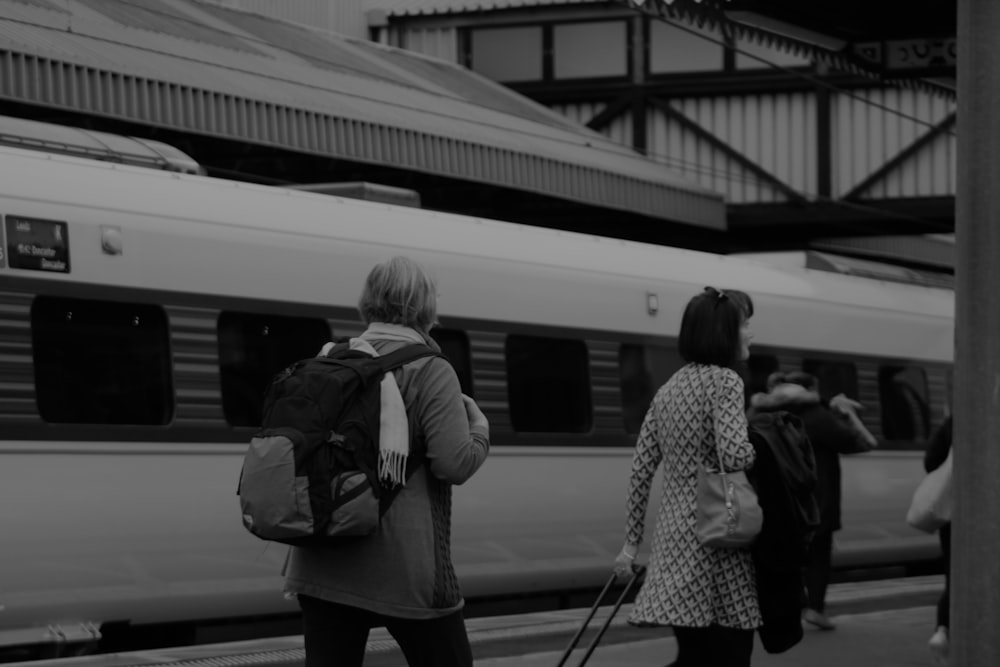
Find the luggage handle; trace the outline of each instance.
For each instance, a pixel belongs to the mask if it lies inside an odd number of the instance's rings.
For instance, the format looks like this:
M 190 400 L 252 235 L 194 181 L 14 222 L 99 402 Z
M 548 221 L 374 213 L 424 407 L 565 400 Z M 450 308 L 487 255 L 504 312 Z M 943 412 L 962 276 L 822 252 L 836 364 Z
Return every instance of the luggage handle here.
M 633 564 L 631 577 L 622 592 L 617 599 L 614 607 L 598 632 L 588 646 L 586 652 L 579 663 L 578 667 L 585 665 L 596 648 L 633 586 L 645 573 L 646 567 Z M 608 592 L 618 578 L 618 574 L 612 573 L 586 618 L 565 650 L 556 667 L 563 667 L 582 637 Z

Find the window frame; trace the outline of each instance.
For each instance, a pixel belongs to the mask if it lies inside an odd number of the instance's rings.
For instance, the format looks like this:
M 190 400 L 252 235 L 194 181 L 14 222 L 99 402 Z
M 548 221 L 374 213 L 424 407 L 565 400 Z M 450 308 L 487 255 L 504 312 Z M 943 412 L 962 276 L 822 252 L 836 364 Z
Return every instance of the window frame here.
M 215 330 L 218 359 L 217 365 L 219 376 L 220 402 L 224 423 L 232 428 L 259 428 L 260 420 L 253 420 L 254 415 L 260 413 L 269 380 L 277 373 L 295 361 L 316 355 L 324 343 L 333 339 L 329 321 L 323 317 L 225 309 L 217 313 Z M 247 362 L 242 369 L 229 362 L 227 358 L 242 353 L 243 357 L 268 355 L 274 359 L 274 351 L 257 348 L 248 356 L 246 347 L 238 352 L 229 348 L 248 335 L 248 328 L 269 321 L 291 327 L 296 324 L 316 327 L 316 336 L 307 344 L 303 338 L 300 346 L 295 348 L 285 345 L 286 341 L 278 341 L 288 352 L 277 357 L 283 362 L 266 364 L 274 368 L 268 369 Z M 235 318 L 241 318 L 240 330 L 230 334 L 223 331 L 223 326 L 235 322 Z M 252 382 L 261 385 L 259 399 L 255 399 L 247 385 Z
M 618 361 L 620 400 L 623 427 L 628 435 L 634 435 L 640 432 L 642 423 L 656 393 L 670 377 L 686 363 L 680 356 L 676 343 L 671 344 L 659 342 L 651 343 L 635 343 L 623 342 L 618 345 Z M 642 366 L 642 376 L 627 377 L 628 366 L 635 366 L 635 360 Z M 626 361 L 626 356 L 638 355 L 638 359 Z M 636 400 L 630 399 L 634 393 Z
M 475 33 L 483 31 L 495 31 L 507 29 L 539 28 L 541 32 L 540 71 L 540 78 L 514 79 L 492 79 L 504 85 L 525 85 L 542 83 L 575 85 L 581 82 L 604 81 L 628 81 L 632 79 L 635 67 L 633 53 L 636 47 L 632 22 L 635 18 L 613 16 L 559 21 L 552 20 L 541 22 L 516 22 L 500 24 L 476 25 L 465 26 L 460 31 L 460 63 L 465 67 L 484 76 L 490 76 L 476 69 L 474 61 Z M 556 43 L 555 38 L 556 27 L 581 24 L 586 23 L 622 23 L 625 35 L 625 51 L 623 55 L 625 70 L 622 74 L 612 75 L 578 76 L 560 78 L 555 76 Z
M 41 294 L 32 299 L 29 317 L 35 402 L 39 417 L 48 424 L 67 425 L 106 425 L 118 427 L 166 427 L 174 421 L 177 407 L 170 319 L 164 306 L 147 302 L 46 294 Z M 137 403 L 136 398 L 156 391 L 156 398 L 145 402 L 149 417 L 138 419 L 79 419 L 69 415 L 92 413 L 113 414 L 114 410 Z M 108 323 L 120 317 L 132 318 L 133 328 L 152 318 L 152 329 L 141 338 L 128 339 L 127 329 L 116 324 L 112 332 Z M 127 342 L 130 349 L 141 347 L 139 364 L 134 356 L 123 366 L 107 362 L 107 358 L 121 351 Z M 67 310 L 69 325 L 55 326 L 56 311 Z M 78 379 L 81 390 L 73 400 L 67 400 L 68 387 Z M 110 386 L 122 386 L 105 401 L 100 400 L 103 388 Z M 74 312 L 81 312 L 74 325 L 83 328 L 68 336 L 64 331 L 73 325 Z M 97 344 L 81 342 L 85 335 L 99 339 Z M 87 355 L 72 355 L 73 349 L 88 349 Z M 42 317 L 51 318 L 46 324 L 53 328 L 42 327 Z M 73 406 L 74 411 L 66 411 L 67 406 Z M 122 369 L 112 376 L 115 367 Z M 144 414 L 133 410 L 130 415 Z
M 590 364 L 590 352 L 585 339 L 509 333 L 504 338 L 504 359 L 507 390 L 507 403 L 511 427 L 515 433 L 528 434 L 591 434 L 594 426 L 594 408 Z M 561 373 L 523 373 L 522 369 L 542 368 L 541 364 L 531 363 L 521 366 L 512 365 L 521 361 L 515 358 L 526 353 L 540 357 L 544 360 L 553 361 L 555 345 L 562 346 L 558 352 L 564 356 L 562 362 L 573 356 L 569 361 L 577 365 L 574 376 Z M 540 410 L 535 405 L 534 396 L 539 393 L 534 386 L 530 395 L 523 391 L 523 387 L 539 383 L 539 378 L 545 379 L 555 374 L 555 384 L 564 385 L 571 391 L 551 389 L 540 393 L 548 399 L 555 397 L 577 401 L 576 405 L 569 404 L 564 416 L 558 413 L 551 402 L 546 403 L 547 407 Z M 573 397 L 572 392 L 573 387 L 581 388 L 579 396 Z M 581 421 L 575 413 L 577 409 L 584 413 Z M 554 421 L 539 428 L 546 418 Z M 522 346 L 520 350 L 511 350 L 515 346 Z M 557 415 L 564 419 L 554 419 Z
M 471 349 L 468 334 L 464 330 L 450 327 L 433 327 L 430 332 L 430 336 L 438 343 L 443 355 L 449 362 L 457 375 L 462 392 L 471 398 L 475 399 L 474 372 L 472 364 Z M 446 335 L 453 337 L 453 341 L 457 342 L 459 355 L 457 359 L 452 355 L 447 354 L 445 345 L 438 338 L 442 333 L 447 331 Z
M 880 412 L 879 417 L 882 436 L 885 441 L 896 443 L 925 443 L 931 436 L 933 430 L 930 387 L 927 370 L 924 366 L 905 363 L 878 363 L 877 378 Z M 911 412 L 904 416 L 900 413 L 887 419 L 886 416 L 898 406 L 904 404 L 892 399 L 893 388 L 887 385 L 887 380 L 915 371 L 919 375 L 920 387 L 915 387 L 917 405 L 920 413 L 916 414 Z M 922 433 L 916 430 L 912 433 L 903 434 L 898 428 L 901 423 L 908 423 L 915 426 L 918 419 L 922 424 Z M 900 394 L 899 398 L 906 404 L 906 397 Z M 912 387 L 911 383 L 907 382 L 906 387 Z

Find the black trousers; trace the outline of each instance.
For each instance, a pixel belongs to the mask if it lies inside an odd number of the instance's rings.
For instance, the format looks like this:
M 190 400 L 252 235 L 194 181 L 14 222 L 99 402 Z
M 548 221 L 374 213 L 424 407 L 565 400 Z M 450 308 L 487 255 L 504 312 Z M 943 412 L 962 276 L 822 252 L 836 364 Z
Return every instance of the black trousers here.
M 729 628 L 715 625 L 704 628 L 693 628 L 674 626 L 673 631 L 678 647 L 677 658 L 669 667 L 750 667 L 751 656 L 754 644 L 754 631 Z
M 937 609 L 937 626 L 950 627 L 950 554 L 951 532 L 951 523 L 943 525 L 939 530 L 939 534 L 945 578 L 945 588 L 938 602 Z
M 822 613 L 825 607 L 825 598 L 831 575 L 831 567 L 833 532 L 824 528 L 816 533 L 809 547 L 804 575 L 807 592 L 808 607 Z
M 410 667 L 473 667 L 473 658 L 461 610 L 441 618 L 420 620 L 396 618 L 299 594 L 298 599 L 303 615 L 306 667 L 362 667 L 370 628 L 385 627 L 400 647 Z

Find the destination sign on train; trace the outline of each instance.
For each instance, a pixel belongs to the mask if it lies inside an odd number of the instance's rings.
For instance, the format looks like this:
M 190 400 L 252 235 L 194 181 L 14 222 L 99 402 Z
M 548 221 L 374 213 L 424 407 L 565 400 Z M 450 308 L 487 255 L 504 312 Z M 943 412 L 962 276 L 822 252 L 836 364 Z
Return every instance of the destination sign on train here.
M 5 224 L 8 261 L 10 268 L 69 273 L 70 265 L 67 224 L 63 222 L 13 216 L 5 216 Z

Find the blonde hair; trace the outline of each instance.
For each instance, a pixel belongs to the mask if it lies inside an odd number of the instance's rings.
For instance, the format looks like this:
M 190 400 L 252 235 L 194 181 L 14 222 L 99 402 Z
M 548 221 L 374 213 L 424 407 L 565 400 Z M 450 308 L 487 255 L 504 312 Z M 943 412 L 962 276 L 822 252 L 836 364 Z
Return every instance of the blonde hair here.
M 397 256 L 375 266 L 368 275 L 358 305 L 359 312 L 365 323 L 379 322 L 399 324 L 427 333 L 436 322 L 437 292 L 435 281 L 414 261 L 404 256 Z

